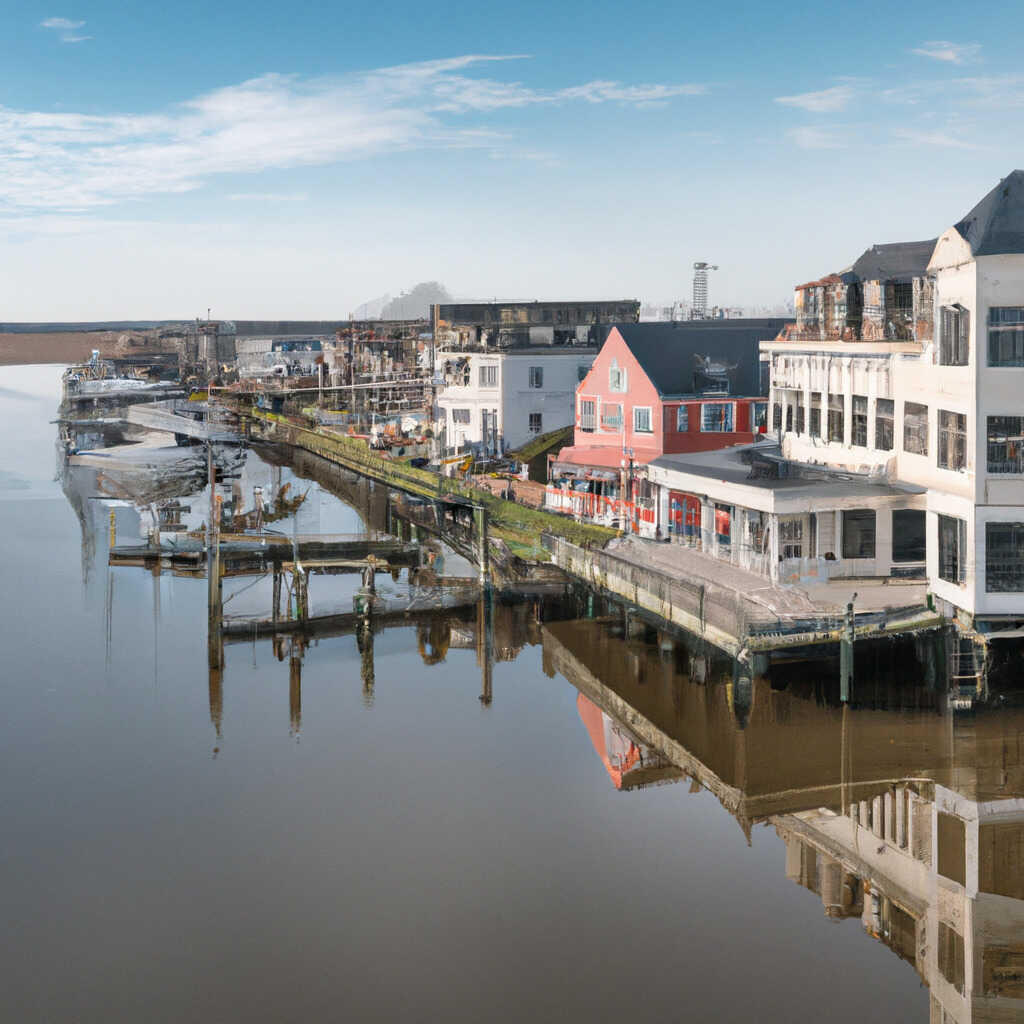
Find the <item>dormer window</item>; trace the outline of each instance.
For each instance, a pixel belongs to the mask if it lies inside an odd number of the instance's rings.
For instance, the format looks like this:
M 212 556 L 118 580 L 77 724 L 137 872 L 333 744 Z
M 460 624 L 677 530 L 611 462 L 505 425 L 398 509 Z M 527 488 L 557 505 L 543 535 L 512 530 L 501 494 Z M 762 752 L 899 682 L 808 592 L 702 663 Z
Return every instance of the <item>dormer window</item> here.
M 615 393 L 624 393 L 627 389 L 626 369 L 618 366 L 617 361 L 613 359 L 609 369 L 609 391 Z

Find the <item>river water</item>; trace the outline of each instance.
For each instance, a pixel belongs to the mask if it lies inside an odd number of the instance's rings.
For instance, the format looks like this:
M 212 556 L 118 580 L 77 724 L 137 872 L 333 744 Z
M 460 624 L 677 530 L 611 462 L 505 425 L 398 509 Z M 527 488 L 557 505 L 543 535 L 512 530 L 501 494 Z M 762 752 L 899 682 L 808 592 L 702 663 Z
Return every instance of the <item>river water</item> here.
M 5 714 L 0 722 L 0 863 L 3 873 L 0 1019 L 12 1021 L 553 1020 L 928 1021 L 930 997 L 960 1013 L 982 992 L 982 942 L 971 926 L 970 899 L 954 915 L 933 870 L 919 893 L 903 850 L 890 850 L 893 872 L 867 870 L 876 842 L 853 851 L 832 886 L 834 860 L 794 838 L 792 812 L 836 804 L 839 784 L 930 777 L 975 801 L 1017 797 L 1020 772 L 1007 759 L 1018 719 L 962 728 L 936 708 L 842 712 L 804 682 L 784 691 L 759 681 L 745 711 L 718 660 L 682 643 L 673 653 L 623 632 L 615 617 L 586 618 L 585 602 L 526 602 L 496 607 L 492 701 L 484 703 L 475 615 L 456 616 L 436 634 L 413 626 L 383 630 L 373 638 L 371 683 L 355 636 L 324 637 L 298 652 L 267 640 L 227 644 L 222 678 L 210 679 L 205 580 L 106 565 L 112 513 L 116 542 L 140 529 L 130 483 L 98 462 L 62 473 L 55 445 L 59 368 L 0 369 L 0 531 L 4 586 L 0 590 Z M 296 530 L 329 533 L 363 530 L 370 519 L 321 485 L 249 451 L 236 468 L 243 500 L 255 485 L 304 495 Z M 202 479 L 186 453 L 161 494 L 182 499 L 188 526 L 205 518 Z M 225 584 L 226 614 L 267 612 L 268 580 L 231 579 Z M 357 579 L 314 579 L 312 604 L 348 606 Z M 952 941 L 941 928 L 951 913 L 960 923 Z M 387 584 L 395 595 L 409 590 L 401 577 Z M 821 799 L 792 797 L 818 786 Z M 449 554 L 449 573 L 465 569 Z

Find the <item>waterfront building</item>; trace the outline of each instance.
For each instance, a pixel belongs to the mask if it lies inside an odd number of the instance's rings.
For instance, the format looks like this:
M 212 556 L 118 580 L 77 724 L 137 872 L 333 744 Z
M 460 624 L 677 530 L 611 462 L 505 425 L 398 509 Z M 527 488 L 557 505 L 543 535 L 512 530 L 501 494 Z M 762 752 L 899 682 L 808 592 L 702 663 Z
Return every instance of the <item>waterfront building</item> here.
M 761 368 L 758 341 L 783 327 L 781 319 L 620 324 L 609 328 L 597 359 L 576 390 L 574 445 L 562 449 L 551 466 L 546 506 L 597 522 L 632 525 L 644 534 L 654 534 L 656 527 L 654 497 L 642 468 L 665 453 L 698 452 L 752 441 L 767 429 L 767 379 Z
M 982 628 L 1012 625 L 1024 617 L 1024 368 L 1024 171 L 1014 171 L 937 240 L 872 247 L 848 270 L 796 288 L 797 322 L 760 347 L 770 366 L 771 431 L 777 444 L 704 457 L 664 455 L 649 466 L 649 480 L 658 488 L 659 522 L 674 526 L 682 508 L 680 540 L 779 580 L 871 576 L 918 577 L 945 613 Z

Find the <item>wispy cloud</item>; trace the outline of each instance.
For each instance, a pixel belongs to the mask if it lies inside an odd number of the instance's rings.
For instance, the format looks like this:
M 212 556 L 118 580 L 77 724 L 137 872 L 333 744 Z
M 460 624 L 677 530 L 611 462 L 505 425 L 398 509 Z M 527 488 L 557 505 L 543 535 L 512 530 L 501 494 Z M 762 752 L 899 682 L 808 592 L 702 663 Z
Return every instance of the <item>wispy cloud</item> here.
M 784 105 L 798 108 L 815 113 L 824 113 L 840 111 L 845 108 L 854 96 L 855 92 L 850 85 L 841 85 L 818 91 L 788 96 L 776 97 L 775 102 Z
M 911 52 L 916 55 L 952 64 L 964 64 L 976 58 L 980 52 L 982 45 L 975 43 L 959 43 L 941 40 L 924 42 L 920 47 L 912 49 Z
M 274 203 L 279 202 L 300 202 L 308 200 L 308 195 L 303 193 L 260 192 L 230 193 L 226 198 L 230 201 L 253 201 Z
M 81 20 L 74 20 L 62 17 L 50 17 L 40 22 L 40 27 L 57 32 L 61 41 L 67 43 L 76 43 L 86 41 L 92 38 L 91 36 L 78 34 L 78 30 L 85 26 L 86 22 Z
M 0 107 L 0 210 L 46 210 L 83 211 L 129 199 L 193 190 L 220 174 L 245 174 L 362 159 L 382 153 L 432 148 L 466 148 L 534 152 L 511 139 L 508 147 L 486 123 L 458 124 L 459 116 L 482 117 L 504 109 L 557 106 L 580 102 L 638 107 L 705 92 L 701 84 L 630 84 L 600 80 L 552 91 L 467 73 L 477 66 L 516 58 L 469 55 L 339 76 L 307 80 L 295 75 L 269 74 L 198 96 L 165 113 L 137 115 L 102 115 L 21 111 Z
M 934 146 L 944 148 L 952 148 L 968 150 L 980 148 L 972 143 L 956 136 L 946 131 L 917 131 L 909 129 L 897 129 L 893 134 L 900 140 L 920 145 Z
M 830 128 L 807 126 L 802 126 L 790 130 L 788 134 L 799 148 L 813 150 L 846 148 L 849 143 L 845 135 L 834 129 Z

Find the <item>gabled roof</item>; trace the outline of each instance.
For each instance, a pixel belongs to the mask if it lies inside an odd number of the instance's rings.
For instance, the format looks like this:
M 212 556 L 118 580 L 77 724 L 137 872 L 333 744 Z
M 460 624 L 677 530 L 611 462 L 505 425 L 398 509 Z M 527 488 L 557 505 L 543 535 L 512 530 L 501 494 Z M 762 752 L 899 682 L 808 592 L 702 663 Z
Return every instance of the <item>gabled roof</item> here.
M 615 325 L 629 348 L 661 396 L 691 395 L 696 393 L 695 376 L 707 362 L 718 364 L 728 378 L 731 396 L 756 396 L 761 393 L 759 341 L 774 339 L 789 318 L 746 319 L 624 324 Z
M 985 196 L 955 227 L 968 244 L 974 256 L 1024 253 L 1024 170 L 1013 171 Z
M 864 252 L 854 264 L 851 269 L 856 278 L 862 281 L 909 281 L 915 277 L 921 277 L 925 274 L 937 241 L 933 238 L 928 240 L 909 242 L 874 245 Z

